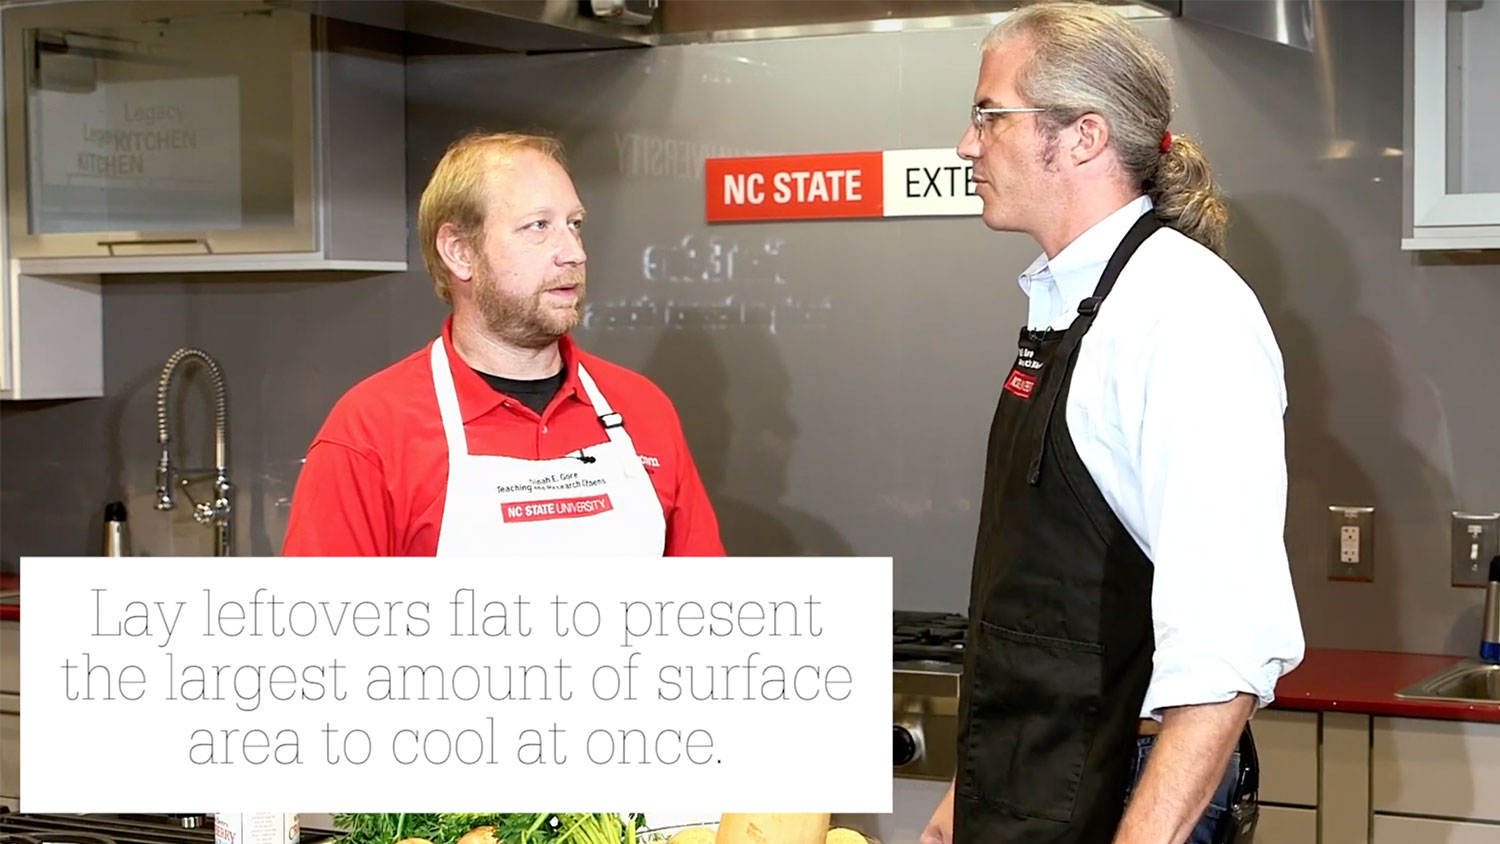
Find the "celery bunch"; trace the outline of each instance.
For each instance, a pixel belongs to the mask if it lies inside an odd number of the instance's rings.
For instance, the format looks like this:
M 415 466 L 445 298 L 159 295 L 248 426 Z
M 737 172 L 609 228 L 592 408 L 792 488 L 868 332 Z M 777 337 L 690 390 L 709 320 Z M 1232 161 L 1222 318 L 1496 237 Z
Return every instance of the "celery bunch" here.
M 405 839 L 420 839 L 436 844 L 457 844 L 460 838 L 480 827 L 493 827 L 496 844 L 637 844 L 637 832 L 645 826 L 644 816 L 638 813 L 629 815 L 629 822 L 616 813 L 553 814 L 511 813 L 501 814 L 444 813 L 351 813 L 334 815 L 334 822 L 348 831 L 343 844 L 395 844 Z

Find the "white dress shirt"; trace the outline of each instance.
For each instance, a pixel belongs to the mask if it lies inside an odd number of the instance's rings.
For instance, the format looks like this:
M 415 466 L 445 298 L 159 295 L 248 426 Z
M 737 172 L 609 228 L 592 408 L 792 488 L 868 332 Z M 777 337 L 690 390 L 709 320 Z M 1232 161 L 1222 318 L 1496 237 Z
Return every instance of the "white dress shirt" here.
M 1075 448 L 1108 503 L 1154 565 L 1152 613 L 1156 646 L 1152 676 L 1141 715 L 1159 719 L 1162 707 L 1226 701 L 1237 692 L 1254 693 L 1262 707 L 1273 700 L 1277 679 L 1301 663 L 1304 641 L 1283 538 L 1287 488 L 1283 419 L 1286 400 L 1281 354 L 1258 300 L 1237 273 L 1214 253 L 1179 232 L 1163 228 L 1143 243 L 1121 273 L 1081 344 L 1065 415 Z M 1079 302 L 1092 294 L 1113 251 L 1140 215 L 1152 207 L 1151 199 L 1141 196 L 1088 230 L 1049 262 L 1043 254 L 1019 277 L 1029 299 L 1029 327 L 1063 329 L 1076 318 Z

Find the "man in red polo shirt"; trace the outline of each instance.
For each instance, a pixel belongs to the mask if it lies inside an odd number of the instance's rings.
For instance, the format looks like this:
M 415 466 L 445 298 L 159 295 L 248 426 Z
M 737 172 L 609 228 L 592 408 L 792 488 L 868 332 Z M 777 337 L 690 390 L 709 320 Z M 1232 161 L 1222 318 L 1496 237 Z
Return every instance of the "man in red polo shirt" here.
M 723 556 L 718 524 L 670 399 L 646 377 L 582 351 L 567 334 L 581 320 L 586 258 L 581 237 L 584 210 L 553 139 L 513 133 L 469 135 L 452 146 L 438 164 L 421 199 L 418 222 L 424 257 L 438 296 L 453 307 L 437 339 L 351 388 L 336 404 L 308 451 L 295 491 L 283 553 L 287 556 L 580 555 Z

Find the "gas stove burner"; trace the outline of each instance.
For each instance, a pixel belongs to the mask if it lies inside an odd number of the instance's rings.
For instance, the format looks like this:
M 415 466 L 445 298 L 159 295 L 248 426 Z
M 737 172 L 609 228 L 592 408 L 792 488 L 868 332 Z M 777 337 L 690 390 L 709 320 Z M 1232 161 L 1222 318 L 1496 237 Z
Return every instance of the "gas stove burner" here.
M 895 662 L 962 663 L 964 642 L 968 624 L 967 618 L 962 614 L 938 612 L 895 611 L 893 644 Z
M 37 831 L 35 832 L 14 833 L 0 832 L 0 844 L 117 844 L 114 840 L 106 836 L 91 833 L 73 832 Z

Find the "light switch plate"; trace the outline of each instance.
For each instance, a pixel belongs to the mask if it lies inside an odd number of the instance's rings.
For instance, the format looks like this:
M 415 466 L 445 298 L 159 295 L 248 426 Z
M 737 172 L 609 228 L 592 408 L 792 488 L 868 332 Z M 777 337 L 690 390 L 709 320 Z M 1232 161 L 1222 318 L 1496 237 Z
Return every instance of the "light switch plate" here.
M 1330 535 L 1331 545 L 1328 566 L 1328 576 L 1331 581 L 1374 582 L 1373 562 L 1374 532 L 1373 520 L 1374 508 L 1369 506 L 1331 506 L 1330 511 Z
M 1482 587 L 1487 585 L 1489 563 L 1500 551 L 1500 513 L 1478 513 L 1455 511 L 1452 515 L 1451 566 L 1451 582 L 1453 586 Z

